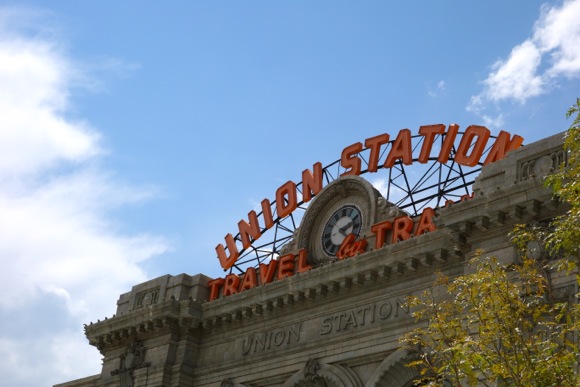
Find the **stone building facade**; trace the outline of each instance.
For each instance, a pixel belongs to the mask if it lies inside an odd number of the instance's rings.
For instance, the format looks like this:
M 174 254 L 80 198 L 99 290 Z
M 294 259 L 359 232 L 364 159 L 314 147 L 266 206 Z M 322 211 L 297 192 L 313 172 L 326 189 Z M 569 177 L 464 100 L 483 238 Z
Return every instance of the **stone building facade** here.
M 548 221 L 563 211 L 563 207 L 541 183 L 541 178 L 566 161 L 561 133 L 509 153 L 504 159 L 485 166 L 473 185 L 473 198 L 434 211 L 434 221 L 437 228 L 403 241 L 376 246 L 377 233 L 370 230 L 374 225 L 397 218 L 402 213 L 382 198 L 377 190 L 361 177 L 346 177 L 336 180 L 324 188 L 311 203 L 294 238 L 287 246 L 286 253 L 294 255 L 297 266 L 301 250 L 311 251 L 311 270 L 282 277 L 267 284 L 209 301 L 211 279 L 203 275 L 167 275 L 134 286 L 131 291 L 119 297 L 116 316 L 85 326 L 87 339 L 104 355 L 101 374 L 57 385 L 58 387 L 151 386 L 229 386 L 264 387 L 268 386 L 401 387 L 413 386 L 420 376 L 415 369 L 405 365 L 414 355 L 401 347 L 400 336 L 416 325 L 405 302 L 407 296 L 420 293 L 433 284 L 436 269 L 451 277 L 466 273 L 465 261 L 477 248 L 508 262 L 518 259 L 508 235 L 516 223 Z M 339 209 L 354 205 L 362 215 L 361 232 L 368 244 L 365 251 L 343 260 L 315 261 L 325 220 Z M 563 293 L 573 293 L 576 284 L 563 278 L 554 284 Z M 414 219 L 413 232 L 418 226 L 418 219 Z

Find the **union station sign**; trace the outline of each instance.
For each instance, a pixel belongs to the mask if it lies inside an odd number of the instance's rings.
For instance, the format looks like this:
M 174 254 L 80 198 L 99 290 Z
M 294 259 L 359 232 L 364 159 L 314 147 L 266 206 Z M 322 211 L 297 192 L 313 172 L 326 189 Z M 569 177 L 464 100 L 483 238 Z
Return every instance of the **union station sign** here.
M 393 140 L 389 134 L 384 133 L 347 146 L 343 149 L 339 161 L 342 168 L 341 176 L 355 176 L 385 168 L 389 169 L 397 165 L 425 164 L 432 162 L 443 164 L 452 163 L 467 167 L 485 165 L 501 159 L 510 151 L 519 148 L 523 141 L 522 137 L 502 130 L 497 137 L 492 137 L 489 129 L 484 126 L 471 125 L 463 132 L 459 132 L 459 125 L 422 125 L 414 137 L 409 129 L 400 130 Z M 217 259 L 224 270 L 232 269 L 240 257 L 240 252 L 250 247 L 268 230 L 295 211 L 300 204 L 308 203 L 324 189 L 323 166 L 317 161 L 311 170 L 307 169 L 302 172 L 301 187 L 291 180 L 283 184 L 276 190 L 274 202 L 267 199 L 262 200 L 260 215 L 253 210 L 248 213 L 248 218 L 238 221 L 238 233 L 236 238 L 230 233 L 225 236 L 225 244 L 216 245 Z M 248 267 L 241 276 L 232 272 L 224 278 L 218 278 L 210 282 L 210 301 L 220 297 L 224 297 L 313 269 L 311 253 L 304 248 L 295 253 L 280 254 L 266 263 L 261 261 L 256 267 Z M 360 206 L 355 203 L 344 203 L 328 214 L 319 236 L 321 248 L 318 254 L 334 260 L 341 260 L 366 252 L 368 243 L 366 238 L 359 238 L 361 232 L 363 215 Z M 386 245 L 398 243 L 434 230 L 436 226 L 433 221 L 435 210 L 426 206 L 415 218 L 401 212 L 395 217 L 371 225 L 369 230 L 374 240 L 373 249 L 379 249 Z M 446 200 L 445 206 L 452 204 L 453 200 Z M 362 152 L 367 152 L 366 159 L 361 156 Z M 461 201 L 469 196 L 463 195 Z

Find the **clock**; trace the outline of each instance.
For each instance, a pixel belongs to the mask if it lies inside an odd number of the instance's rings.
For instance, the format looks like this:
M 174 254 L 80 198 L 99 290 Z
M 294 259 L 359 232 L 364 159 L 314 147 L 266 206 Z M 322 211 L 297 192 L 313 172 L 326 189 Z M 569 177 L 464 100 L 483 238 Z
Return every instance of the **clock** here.
M 321 245 L 323 250 L 328 256 L 335 257 L 345 237 L 352 233 L 358 236 L 361 230 L 363 224 L 361 211 L 356 205 L 350 204 L 342 206 L 332 213 L 332 215 L 327 219 L 322 232 L 321 239 Z
M 314 267 L 318 267 L 337 260 L 337 254 L 342 243 L 350 233 L 360 238 L 370 233 L 370 229 L 378 214 L 377 200 L 383 196 L 368 182 L 359 176 L 346 175 L 335 180 L 318 193 L 306 210 L 296 234 L 292 242 L 295 249 L 304 249 L 308 251 L 308 263 Z

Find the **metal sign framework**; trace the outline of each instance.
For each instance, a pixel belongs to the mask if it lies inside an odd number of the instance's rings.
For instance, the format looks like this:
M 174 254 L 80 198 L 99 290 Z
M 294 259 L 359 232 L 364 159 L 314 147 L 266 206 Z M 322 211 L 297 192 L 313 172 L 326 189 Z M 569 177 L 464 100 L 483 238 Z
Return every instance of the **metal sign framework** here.
M 411 165 L 404 165 L 399 159 L 391 169 L 378 165 L 378 172 L 372 172 L 386 181 L 385 191 L 380 192 L 387 200 L 406 212 L 412 217 L 420 214 L 424 208 L 429 207 L 436 209 L 442 207 L 449 200 L 456 201 L 465 195 L 469 195 L 471 187 L 482 168 L 483 163 L 479 161 L 477 165 L 473 167 L 462 166 L 454 161 L 457 146 L 453 145 L 448 161 L 444 163 L 439 162 L 437 156 L 429 157 L 427 163 L 422 164 L 418 163 L 418 159 L 414 157 Z M 274 226 L 269 229 L 265 228 L 261 229 L 262 235 L 259 242 L 255 240 L 249 247 L 240 250 L 237 262 L 229 269 L 230 273 L 237 271 L 240 275 L 249 266 L 258 267 L 260 263 L 266 263 L 280 255 L 281 248 L 291 240 L 299 225 L 308 203 L 300 201 L 295 211 L 284 217 L 277 216 L 275 200 L 271 204 L 271 210 L 274 217 Z M 346 171 L 339 159 L 323 168 L 323 176 L 324 186 L 339 178 Z M 361 175 L 368 172 L 370 149 L 363 149 L 358 155 L 362 162 Z M 421 135 L 411 136 L 413 155 L 422 145 L 425 137 Z M 382 147 L 379 159 L 383 159 L 392 147 L 393 141 Z M 442 146 L 445 138 L 445 133 L 437 135 L 433 144 Z M 484 160 L 492 145 L 488 145 L 480 160 Z M 239 232 L 233 239 L 241 245 L 241 237 Z M 302 182 L 296 184 L 298 193 L 302 194 Z M 381 182 L 378 178 L 374 183 Z M 496 139 L 494 135 L 489 139 Z M 463 135 L 464 131 L 457 134 Z M 261 211 L 258 216 L 263 216 Z

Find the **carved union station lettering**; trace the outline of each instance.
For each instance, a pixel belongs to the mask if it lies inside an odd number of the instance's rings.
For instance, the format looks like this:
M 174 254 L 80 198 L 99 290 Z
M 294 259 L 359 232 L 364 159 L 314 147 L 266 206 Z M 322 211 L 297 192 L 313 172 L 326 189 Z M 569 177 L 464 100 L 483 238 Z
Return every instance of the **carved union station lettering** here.
M 337 313 L 324 317 L 321 322 L 320 335 L 327 335 L 334 332 L 338 332 L 347 331 L 389 319 L 398 317 L 403 313 L 409 315 L 409 308 L 404 301 L 398 299 L 396 300 L 387 300 Z
M 267 351 L 278 347 L 289 346 L 287 345 L 298 343 L 300 340 L 300 336 L 302 323 L 269 331 L 253 334 L 243 339 L 242 346 L 242 352 L 243 356 L 255 353 Z

